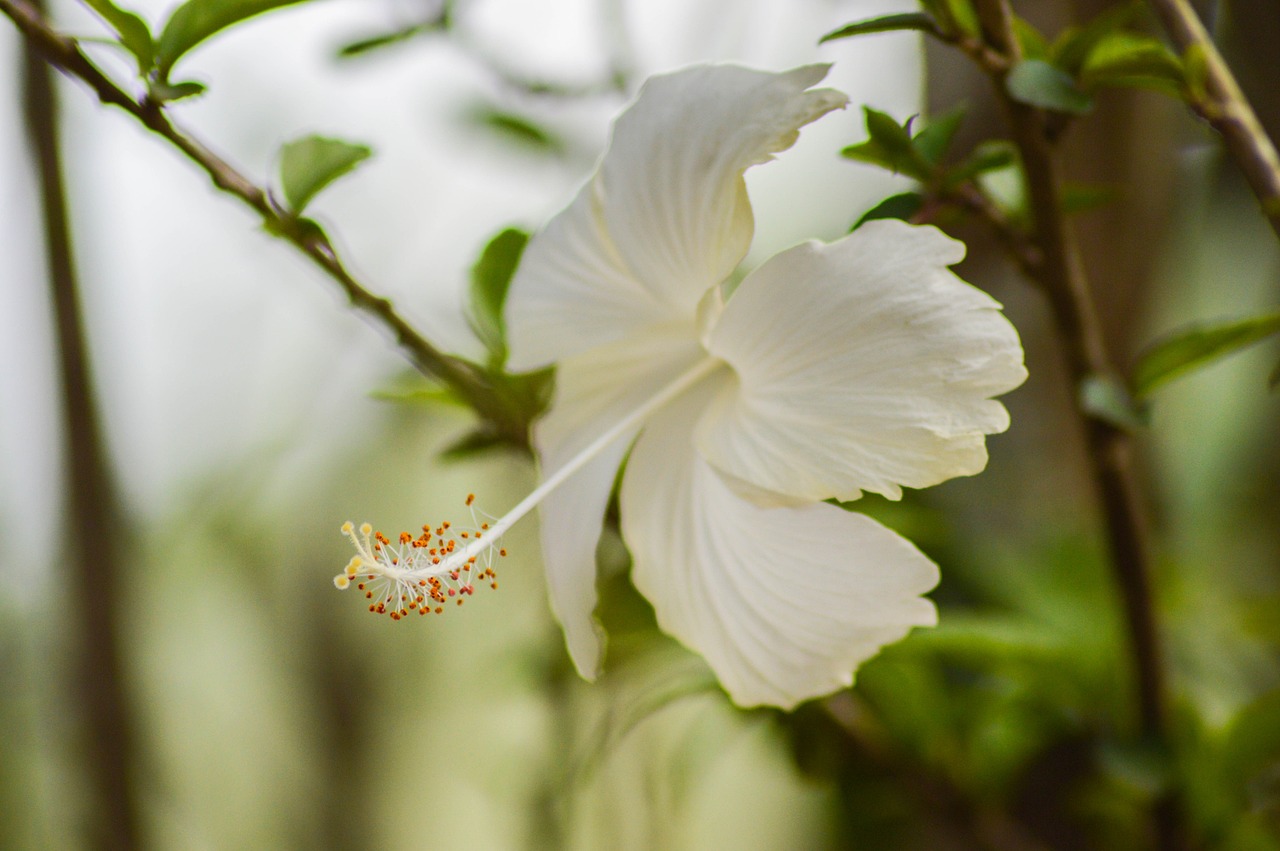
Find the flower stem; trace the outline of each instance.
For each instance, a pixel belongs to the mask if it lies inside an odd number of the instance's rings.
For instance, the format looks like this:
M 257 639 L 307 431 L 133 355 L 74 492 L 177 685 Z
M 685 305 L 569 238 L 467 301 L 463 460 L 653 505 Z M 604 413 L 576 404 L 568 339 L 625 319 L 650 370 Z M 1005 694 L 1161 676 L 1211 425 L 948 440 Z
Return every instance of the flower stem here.
M 505 442 L 527 448 L 527 424 L 519 406 L 505 397 L 477 366 L 440 352 L 400 315 L 389 300 L 368 290 L 351 275 L 326 232 L 316 223 L 277 208 L 268 193 L 187 132 L 173 123 L 160 105 L 146 98 L 136 99 L 106 77 L 81 51 L 77 41 L 50 28 L 42 12 L 28 0 L 0 0 L 0 10 L 14 21 L 29 46 L 62 71 L 87 83 L 104 104 L 114 105 L 129 113 L 148 129 L 167 140 L 203 170 L 218 189 L 237 198 L 263 218 L 265 229 L 289 242 L 341 287 L 352 307 L 389 334 L 417 369 L 444 382 L 461 396 Z
M 1189 100 L 1191 106 L 1222 135 L 1227 150 L 1234 159 L 1259 202 L 1273 230 L 1280 238 L 1280 155 L 1259 121 L 1257 116 L 1191 5 L 1185 0 L 1148 0 L 1171 40 L 1185 59 L 1198 51 L 1203 71 L 1203 92 L 1192 91 Z
M 62 169 L 57 101 L 50 70 L 28 43 L 23 62 L 24 118 L 38 177 L 60 380 L 66 510 L 62 532 L 64 551 L 58 568 L 67 571 L 69 585 L 77 590 L 66 599 L 71 609 L 59 615 L 73 625 L 76 642 L 72 686 L 80 707 L 80 741 L 90 803 L 85 847 L 108 850 L 145 848 L 136 783 L 139 778 L 136 725 L 125 688 L 119 600 L 123 528 L 121 502 L 106 454 L 96 403 L 74 259 Z
M 1129 435 L 1113 425 L 1090 415 L 1077 405 L 1091 468 L 1103 512 L 1110 560 L 1122 601 L 1136 678 L 1139 723 L 1142 736 L 1158 746 L 1168 746 L 1166 685 L 1151 584 L 1151 561 L 1140 491 L 1132 465 Z M 1115 375 L 1105 344 L 1101 323 L 1075 238 L 1063 212 L 1061 172 L 1048 113 L 1014 100 L 1006 91 L 1003 72 L 992 77 L 1010 120 L 1014 140 L 1024 165 L 1033 221 L 1033 239 L 1040 252 L 1035 278 L 1046 294 L 1056 326 L 1063 341 L 1073 386 L 1079 388 L 1088 377 Z M 1008 0 L 975 0 L 985 39 L 1014 65 L 1021 57 Z M 1167 796 L 1156 804 L 1154 816 L 1161 849 L 1183 848 L 1174 800 Z

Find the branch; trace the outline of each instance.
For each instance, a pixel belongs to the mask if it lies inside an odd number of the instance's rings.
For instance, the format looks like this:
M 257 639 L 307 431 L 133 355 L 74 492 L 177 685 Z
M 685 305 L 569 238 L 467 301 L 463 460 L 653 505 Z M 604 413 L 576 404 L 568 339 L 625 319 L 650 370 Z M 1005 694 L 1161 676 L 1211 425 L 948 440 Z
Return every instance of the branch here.
M 56 92 L 49 67 L 29 48 L 23 55 L 24 120 L 38 179 L 60 384 L 65 492 L 63 547 L 59 569 L 67 574 L 64 579 L 75 592 L 67 596 L 68 610 L 59 616 L 74 622 L 75 656 L 71 689 L 79 705 L 80 742 L 90 807 L 84 847 L 107 850 L 145 848 L 139 807 L 136 723 L 130 707 L 123 674 L 119 593 L 123 547 L 120 496 L 105 452 L 84 331 L 62 171 Z
M 1022 157 L 1033 220 L 1033 237 L 1042 255 L 1036 278 L 1047 295 L 1056 326 L 1064 342 L 1073 387 L 1078 389 L 1087 378 L 1116 375 L 1107 353 L 1099 317 L 1075 238 L 1063 211 L 1060 165 L 1051 139 L 1056 137 L 1050 114 L 1011 99 L 1004 85 L 1004 73 L 992 77 L 1012 125 L 1013 137 Z M 1139 718 L 1142 735 L 1153 742 L 1168 745 L 1166 687 L 1161 645 L 1157 632 L 1150 576 L 1151 561 L 1140 491 L 1133 471 L 1129 436 L 1110 423 L 1097 419 L 1076 406 L 1085 435 L 1092 475 L 1102 503 L 1111 565 L 1122 599 L 1137 682 Z M 1015 65 L 1021 56 L 1007 0 L 975 0 L 985 39 Z M 1181 847 L 1171 800 L 1158 801 L 1155 814 L 1161 849 Z
M 267 192 L 189 134 L 172 123 L 160 105 L 145 98 L 136 99 L 105 76 L 80 49 L 76 40 L 53 30 L 30 0 L 0 0 L 0 11 L 12 19 L 30 46 L 63 72 L 89 85 L 102 103 L 122 108 L 153 132 L 167 140 L 203 170 L 218 189 L 239 199 L 263 218 L 266 230 L 288 241 L 340 286 L 352 307 L 389 334 L 416 369 L 447 384 L 478 413 L 505 442 L 527 448 L 527 424 L 519 407 L 498 390 L 479 367 L 439 351 L 396 312 L 391 302 L 362 286 L 348 271 L 326 233 L 313 222 L 303 220 L 275 206 Z
M 1190 102 L 1193 108 L 1220 133 L 1229 152 L 1239 166 L 1276 235 L 1280 238 L 1280 157 L 1234 77 L 1192 7 L 1184 0 L 1148 0 L 1171 40 L 1185 59 L 1198 52 L 1203 61 L 1204 91 L 1199 97 L 1193 87 Z

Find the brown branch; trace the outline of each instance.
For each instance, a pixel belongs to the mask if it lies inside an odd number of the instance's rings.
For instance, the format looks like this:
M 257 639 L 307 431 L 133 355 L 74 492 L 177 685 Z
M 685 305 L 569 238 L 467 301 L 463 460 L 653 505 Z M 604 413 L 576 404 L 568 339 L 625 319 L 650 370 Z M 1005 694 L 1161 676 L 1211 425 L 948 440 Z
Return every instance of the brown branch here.
M 1190 4 L 1184 0 L 1148 0 L 1170 38 L 1185 59 L 1197 51 L 1203 60 L 1204 92 L 1191 91 L 1191 106 L 1222 135 L 1226 148 L 1237 164 L 1258 200 L 1273 230 L 1280 238 L 1280 157 L 1234 77 Z
M 1069 370 L 1075 389 L 1090 378 L 1116 375 L 1104 343 L 1101 323 L 1075 238 L 1063 210 L 1060 165 L 1052 140 L 1056 136 L 1051 114 L 1016 101 L 1007 94 L 1002 73 L 992 79 L 1010 120 L 1014 140 L 1023 162 L 1033 221 L 1033 238 L 1042 255 L 1036 279 L 1046 294 L 1056 326 L 1065 346 Z M 1157 629 L 1151 582 L 1151 564 L 1144 510 L 1132 464 L 1129 435 L 1112 424 L 1092 416 L 1078 407 L 1094 481 L 1101 501 L 1111 565 L 1122 599 L 1136 678 L 1140 730 L 1149 740 L 1167 745 L 1167 699 L 1162 649 Z M 1014 64 L 1021 58 L 1007 0 L 975 0 L 985 37 Z M 1172 805 L 1166 800 L 1157 804 L 1156 821 L 1161 848 L 1181 848 Z
M 104 447 L 81 312 L 60 153 L 60 137 L 56 95 L 49 66 L 28 45 L 23 58 L 24 121 L 38 176 L 60 383 L 66 508 L 61 569 L 66 571 L 68 586 L 77 590 L 66 599 L 69 610 L 59 615 L 74 622 L 76 643 L 72 687 L 79 706 L 80 740 L 76 746 L 82 753 L 91 805 L 84 840 L 86 847 L 115 851 L 143 848 L 137 781 L 136 729 L 123 678 L 119 589 L 123 548 L 121 503 Z
M 266 230 L 288 241 L 340 286 L 352 306 L 378 327 L 386 330 L 416 369 L 445 383 L 472 407 L 504 441 L 527 448 L 527 425 L 518 405 L 501 393 L 479 367 L 439 351 L 396 312 L 391 302 L 362 286 L 348 271 L 328 236 L 321 227 L 278 208 L 267 192 L 170 120 L 161 105 L 144 98 L 136 99 L 105 76 L 80 49 L 77 41 L 50 28 L 42 13 L 28 0 L 0 0 L 0 10 L 13 20 L 29 45 L 64 73 L 89 85 L 102 103 L 122 108 L 153 132 L 167 140 L 203 170 L 218 189 L 239 199 L 263 218 Z

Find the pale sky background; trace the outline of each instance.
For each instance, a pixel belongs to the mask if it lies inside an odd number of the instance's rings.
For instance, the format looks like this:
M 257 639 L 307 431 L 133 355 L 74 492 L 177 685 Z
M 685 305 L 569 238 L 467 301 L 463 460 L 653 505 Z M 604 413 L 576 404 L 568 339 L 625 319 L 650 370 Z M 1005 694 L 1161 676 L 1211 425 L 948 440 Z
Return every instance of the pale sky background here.
M 101 107 L 83 86 L 60 85 L 76 247 L 98 385 L 110 442 L 132 510 L 153 517 L 197 477 L 257 452 L 294 467 L 361 438 L 369 392 L 405 366 L 398 354 L 345 306 L 333 285 L 286 245 L 263 235 L 241 204 L 216 192 L 191 164 L 120 111 Z M 386 296 L 445 349 L 466 350 L 473 345 L 459 311 L 467 270 L 489 236 L 510 223 L 535 228 L 567 201 L 606 141 L 608 122 L 623 105 L 619 97 L 540 107 L 569 141 L 570 155 L 556 159 L 521 151 L 467 127 L 456 117 L 477 97 L 501 94 L 493 75 L 451 44 L 419 40 L 356 62 L 336 62 L 337 45 L 412 21 L 421 4 L 402 0 L 320 0 L 258 18 L 215 39 L 180 62 L 175 76 L 209 83 L 208 95 L 173 107 L 175 119 L 260 183 L 273 169 L 280 144 L 312 131 L 369 143 L 376 157 L 322 195 L 309 212 L 326 222 L 358 279 Z M 648 0 L 622 4 L 637 78 L 692 62 L 730 59 L 777 70 L 816 61 L 835 63 L 827 83 L 850 94 L 853 106 L 805 130 L 796 148 L 748 175 L 758 225 L 752 263 L 806 237 L 835 237 L 862 210 L 896 190 L 892 177 L 835 158 L 839 148 L 861 138 L 860 103 L 905 117 L 918 110 L 921 71 L 917 39 L 906 35 L 880 36 L 816 47 L 817 37 L 838 25 L 910 5 L 889 0 Z M 0 282 L 0 579 L 41 568 L 51 555 L 58 469 L 48 309 L 38 211 L 20 121 L 16 30 L 0 22 Z M 594 0 L 480 0 L 458 3 L 468 41 L 533 75 L 570 81 L 589 79 L 605 65 L 606 28 Z M 55 19 L 69 32 L 101 35 L 101 25 L 76 4 L 55 2 Z M 135 0 L 130 5 L 156 26 L 176 3 Z M 106 48 L 95 48 L 94 57 L 125 81 L 129 66 Z

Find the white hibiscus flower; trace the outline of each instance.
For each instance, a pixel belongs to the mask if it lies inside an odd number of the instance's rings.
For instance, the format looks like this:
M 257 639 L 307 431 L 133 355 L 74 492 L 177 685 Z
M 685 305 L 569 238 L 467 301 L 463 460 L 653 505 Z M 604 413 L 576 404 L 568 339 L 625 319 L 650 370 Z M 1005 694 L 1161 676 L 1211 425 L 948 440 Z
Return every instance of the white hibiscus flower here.
M 993 299 L 957 278 L 946 268 L 962 259 L 965 247 L 933 228 L 876 220 L 831 245 L 811 242 L 783 251 L 749 274 L 727 298 L 725 283 L 748 250 L 754 226 L 742 173 L 794 144 L 800 127 L 847 103 L 838 91 L 811 88 L 826 75 L 825 65 L 777 74 L 718 64 L 652 78 L 616 123 L 609 150 L 576 199 L 530 242 L 509 291 L 507 321 L 513 371 L 558 364 L 555 397 L 534 435 L 545 479 L 538 489 L 475 542 L 450 550 L 443 562 L 368 568 L 387 587 L 455 574 L 535 505 L 541 510 L 543 547 L 551 600 L 577 668 L 588 679 L 597 674 L 603 645 L 595 619 L 595 548 L 618 467 L 630 452 L 620 491 L 622 534 L 633 556 L 633 581 L 653 605 L 661 627 L 704 657 L 736 704 L 788 706 L 851 684 L 856 667 L 915 626 L 935 624 L 936 609 L 923 595 L 937 584 L 938 568 L 907 540 L 866 517 L 823 502 L 875 492 L 897 500 L 903 486 L 921 488 L 986 467 L 985 436 L 1008 428 L 1008 412 L 990 397 L 1015 389 L 1026 377 L 1019 338 Z M 369 550 L 339 580 L 381 557 Z

